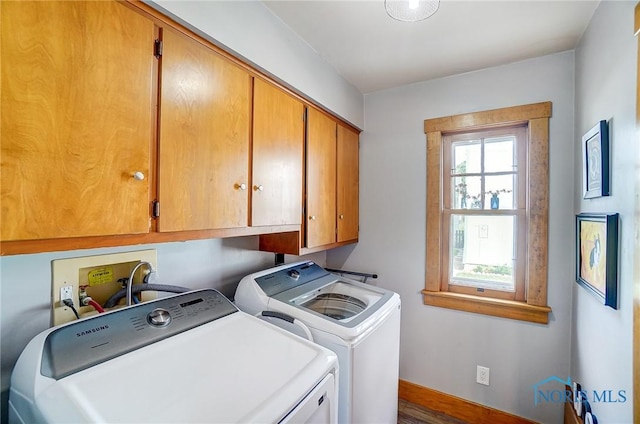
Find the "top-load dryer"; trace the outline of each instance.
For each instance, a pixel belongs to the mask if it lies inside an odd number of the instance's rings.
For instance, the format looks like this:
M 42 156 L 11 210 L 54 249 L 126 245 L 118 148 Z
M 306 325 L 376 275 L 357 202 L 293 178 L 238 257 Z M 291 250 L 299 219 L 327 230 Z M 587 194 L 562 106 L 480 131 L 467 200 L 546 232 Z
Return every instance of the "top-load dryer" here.
M 281 266 L 248 275 L 241 280 L 236 291 L 234 301 L 240 309 L 252 314 L 259 314 L 265 311 L 277 312 L 303 323 L 308 329 L 315 342 L 334 351 L 338 357 L 340 373 L 338 410 L 340 423 L 396 423 L 397 417 L 400 322 L 400 298 L 396 293 L 333 274 L 313 262 L 307 261 Z M 276 324 L 289 329 L 294 327 L 283 321 L 279 325 L 276 319 Z

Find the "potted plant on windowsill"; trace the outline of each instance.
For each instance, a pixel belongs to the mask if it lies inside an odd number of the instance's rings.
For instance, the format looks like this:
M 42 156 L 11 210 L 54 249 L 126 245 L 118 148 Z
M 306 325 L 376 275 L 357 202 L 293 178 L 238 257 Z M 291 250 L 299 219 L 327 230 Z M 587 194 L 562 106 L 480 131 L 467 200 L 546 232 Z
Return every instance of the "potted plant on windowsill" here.
M 455 191 L 460 197 L 460 208 L 466 208 L 467 206 L 467 199 L 470 197 L 467 192 L 467 185 L 464 181 L 455 185 Z

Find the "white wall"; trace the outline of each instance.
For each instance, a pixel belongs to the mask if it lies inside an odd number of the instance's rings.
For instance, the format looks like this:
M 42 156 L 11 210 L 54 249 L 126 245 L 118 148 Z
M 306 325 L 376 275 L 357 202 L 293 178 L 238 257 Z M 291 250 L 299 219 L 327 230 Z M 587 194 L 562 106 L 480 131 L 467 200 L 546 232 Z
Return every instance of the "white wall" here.
M 298 92 L 322 105 L 359 128 L 364 128 L 363 96 L 355 87 L 347 82 L 329 65 L 261 2 L 257 1 L 223 1 L 158 0 L 148 3 L 153 7 L 168 12 L 216 41 L 284 82 Z
M 562 422 L 562 406 L 550 403 L 534 406 L 533 384 L 553 375 L 565 378 L 569 372 L 571 294 L 573 274 L 573 238 L 574 62 L 573 51 L 558 54 L 461 75 L 373 93 L 365 96 L 365 131 L 361 134 L 360 243 L 327 253 L 327 265 L 379 273 L 378 284 L 399 293 L 403 301 L 400 370 L 401 379 L 545 423 Z M 425 119 L 532 103 L 552 100 L 553 108 L 550 129 L 549 304 L 553 310 L 547 326 L 423 305 L 420 291 L 424 286 L 425 264 L 426 140 L 422 125 Z M 476 365 L 489 366 L 491 386 L 487 387 L 475 383 Z
M 635 110 L 637 42 L 633 34 L 633 16 L 635 1 L 612 2 L 606 1 L 600 4 L 576 51 L 576 67 L 575 136 L 574 153 L 575 167 L 574 204 L 575 212 L 618 212 L 620 216 L 619 247 L 619 310 L 614 310 L 604 306 L 582 288 L 573 283 L 573 310 L 571 364 L 571 376 L 575 381 L 579 381 L 587 392 L 610 390 L 615 394 L 620 390 L 626 390 L 627 401 L 623 403 L 590 403 L 600 422 L 632 423 L 632 365 L 634 225 L 634 183 L 638 167 L 638 145 L 640 141 L 636 131 Z M 611 196 L 588 200 L 582 199 L 581 136 L 602 119 L 609 121 L 611 152 Z

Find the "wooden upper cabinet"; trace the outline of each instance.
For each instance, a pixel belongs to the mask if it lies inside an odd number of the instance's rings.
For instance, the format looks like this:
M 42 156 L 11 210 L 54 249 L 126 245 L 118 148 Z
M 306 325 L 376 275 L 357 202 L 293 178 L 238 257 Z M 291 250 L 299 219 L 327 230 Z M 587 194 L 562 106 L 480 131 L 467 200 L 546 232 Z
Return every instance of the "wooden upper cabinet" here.
M 154 92 L 153 84 L 155 27 L 152 21 L 117 2 L 74 1 L 30 2 L 4 2 L 0 3 L 1 37 L 0 59 L 2 64 L 1 123 L 1 223 L 0 236 L 3 241 L 118 234 L 147 233 L 150 227 L 150 149 L 153 138 Z
M 256 77 L 254 83 L 253 110 L 252 179 L 251 226 L 301 224 L 303 183 L 304 105 L 298 100 L 272 85 Z
M 337 242 L 343 242 L 351 240 L 357 240 L 359 232 L 359 137 L 358 133 L 342 125 L 338 125 L 337 152 Z
M 0 61 L 2 65 L 0 99 L 0 251 L 2 255 L 163 242 L 203 238 L 260 235 L 260 248 L 286 253 L 300 253 L 314 245 L 318 251 L 357 238 L 357 199 L 357 167 L 341 164 L 353 161 L 358 152 L 346 153 L 354 143 L 340 141 L 358 137 L 333 118 L 273 82 L 266 76 L 142 2 L 100 1 L 0 1 Z M 305 154 L 305 106 L 310 109 L 308 150 Z M 156 41 L 162 41 L 161 52 L 156 49 Z M 151 207 L 156 199 L 160 208 Z M 335 223 L 343 215 L 345 222 Z
M 334 120 L 318 110 L 313 108 L 308 108 L 306 156 L 306 174 L 307 178 L 306 185 L 306 247 L 311 248 L 336 242 L 336 145 L 337 125 Z
M 359 221 L 359 135 L 357 131 L 340 123 L 319 109 L 308 107 L 307 112 L 305 163 L 305 192 L 304 209 L 306 214 L 302 233 L 290 232 L 279 234 L 266 234 L 260 236 L 259 245 L 260 250 L 298 255 L 302 255 L 332 248 L 358 241 Z
M 158 222 L 158 231 L 176 231 L 244 227 L 248 225 L 249 185 L 249 164 L 251 77 L 247 72 L 199 42 L 169 29 L 164 29 L 161 67 L 160 98 L 158 197 L 160 202 L 160 211 Z

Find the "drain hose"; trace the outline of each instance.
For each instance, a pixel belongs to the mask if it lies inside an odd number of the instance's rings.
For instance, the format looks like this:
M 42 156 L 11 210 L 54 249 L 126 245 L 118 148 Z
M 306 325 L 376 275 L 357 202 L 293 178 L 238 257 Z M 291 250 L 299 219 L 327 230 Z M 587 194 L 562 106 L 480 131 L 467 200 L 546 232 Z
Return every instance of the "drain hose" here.
M 132 286 L 132 294 L 137 294 L 143 291 L 155 291 L 177 293 L 182 293 L 192 290 L 185 287 L 169 285 L 155 284 L 137 284 Z M 118 302 L 122 298 L 126 297 L 127 293 L 127 289 L 123 289 L 113 294 L 104 304 L 103 307 L 108 308 L 114 307 Z

